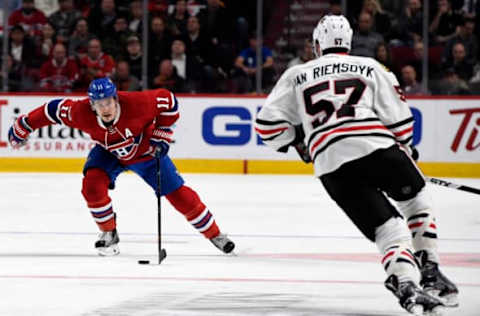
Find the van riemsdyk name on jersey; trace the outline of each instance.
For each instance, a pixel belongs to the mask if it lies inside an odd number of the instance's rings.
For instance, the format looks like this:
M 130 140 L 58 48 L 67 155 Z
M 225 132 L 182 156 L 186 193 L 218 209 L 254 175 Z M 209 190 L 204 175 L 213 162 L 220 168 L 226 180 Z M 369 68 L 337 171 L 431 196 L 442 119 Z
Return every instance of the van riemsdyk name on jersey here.
M 374 68 L 370 66 L 359 65 L 355 64 L 345 63 L 333 63 L 315 67 L 311 70 L 312 74 L 311 78 L 316 79 L 327 75 L 350 72 L 351 73 L 357 73 L 363 76 L 373 78 L 372 71 L 373 73 Z M 297 86 L 302 84 L 307 81 L 307 73 L 303 72 L 295 77 L 294 81 L 294 85 Z

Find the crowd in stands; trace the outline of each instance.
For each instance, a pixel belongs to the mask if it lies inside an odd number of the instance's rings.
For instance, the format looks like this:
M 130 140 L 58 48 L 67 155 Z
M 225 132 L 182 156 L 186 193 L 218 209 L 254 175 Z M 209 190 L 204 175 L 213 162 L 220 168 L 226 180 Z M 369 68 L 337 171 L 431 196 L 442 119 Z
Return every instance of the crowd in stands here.
M 8 51 L 7 62 L 9 91 L 84 92 L 90 80 L 109 75 L 121 89 L 131 91 L 162 87 L 181 93 L 248 93 L 256 90 L 256 51 L 257 43 L 255 29 L 255 1 L 221 0 L 148 0 L 149 18 L 148 26 L 143 25 L 143 0 L 109 0 L 13 0 L 9 3 L 12 10 L 8 18 L 9 29 L 4 32 L 8 38 Z M 467 94 L 480 93 L 479 33 L 480 17 L 480 0 L 431 0 L 428 26 L 429 37 L 428 48 L 423 45 L 423 15 L 422 0 L 352 0 L 347 2 L 347 15 L 354 30 L 351 54 L 375 58 L 396 74 L 406 94 Z M 262 92 L 268 92 L 284 69 L 279 69 L 275 63 L 275 51 L 262 44 Z M 304 47 L 298 48 L 298 55 L 288 63 L 288 67 L 314 59 L 310 38 L 306 38 Z M 148 27 L 149 35 L 147 42 L 147 75 L 142 73 L 143 50 L 142 35 L 144 27 Z M 341 14 L 341 0 L 323 0 L 330 5 L 327 14 Z M 429 52 L 428 73 L 423 75 L 422 59 L 425 49 Z M 429 83 L 427 89 L 420 83 L 426 74 Z

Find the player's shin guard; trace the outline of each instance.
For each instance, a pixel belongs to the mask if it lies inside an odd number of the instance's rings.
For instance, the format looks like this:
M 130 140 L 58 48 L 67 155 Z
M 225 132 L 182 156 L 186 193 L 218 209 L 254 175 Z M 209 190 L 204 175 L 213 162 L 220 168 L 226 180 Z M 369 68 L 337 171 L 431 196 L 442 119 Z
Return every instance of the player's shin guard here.
M 408 226 L 412 236 L 412 241 L 415 252 L 424 251 L 428 254 L 429 260 L 439 263 L 439 259 L 437 247 L 437 227 L 433 213 L 430 206 L 431 204 L 424 187 L 417 195 L 417 196 L 409 200 L 397 202 L 400 210 L 406 217 Z
M 184 185 L 175 191 L 166 195 L 166 197 L 176 210 L 183 214 L 193 227 L 207 238 L 210 239 L 217 237 L 220 233 L 219 229 L 212 214 L 200 199 L 197 193 L 187 186 Z
M 108 195 L 108 185 L 110 181 L 106 173 L 100 169 L 89 169 L 83 179 L 82 190 L 82 194 L 86 201 L 92 215 L 100 230 L 104 232 L 109 231 L 113 231 L 116 227 L 115 213 L 113 211 L 111 199 Z

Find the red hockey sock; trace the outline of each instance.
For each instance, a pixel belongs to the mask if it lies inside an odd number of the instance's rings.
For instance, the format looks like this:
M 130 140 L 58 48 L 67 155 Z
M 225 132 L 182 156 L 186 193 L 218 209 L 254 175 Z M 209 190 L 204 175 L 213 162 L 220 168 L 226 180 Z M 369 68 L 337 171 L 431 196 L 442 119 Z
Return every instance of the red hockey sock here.
M 184 185 L 175 191 L 165 196 L 176 210 L 183 214 L 193 227 L 203 234 L 206 238 L 210 239 L 218 236 L 220 232 L 213 216 L 206 206 L 201 201 L 197 193 L 187 186 Z
M 82 193 L 87 203 L 87 205 L 96 223 L 101 231 L 111 231 L 116 228 L 115 214 L 113 211 L 111 200 L 108 194 L 108 187 L 110 180 L 107 174 L 103 170 L 96 168 L 88 170 L 83 178 L 82 189 Z

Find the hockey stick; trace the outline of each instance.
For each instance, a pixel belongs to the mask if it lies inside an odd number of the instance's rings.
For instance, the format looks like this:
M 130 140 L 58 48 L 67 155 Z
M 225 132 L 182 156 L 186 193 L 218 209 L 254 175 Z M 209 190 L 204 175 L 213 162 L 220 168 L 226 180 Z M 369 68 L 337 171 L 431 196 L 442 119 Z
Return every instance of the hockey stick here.
M 426 181 L 427 181 L 434 184 L 447 187 L 476 194 L 480 195 L 480 189 L 468 186 L 457 184 L 443 180 L 437 178 L 425 177 Z
M 158 254 L 158 265 L 165 259 L 167 255 L 166 250 L 162 246 L 162 232 L 161 228 L 162 224 L 161 215 L 161 158 L 162 158 L 158 149 L 155 153 L 156 164 L 157 174 L 156 172 L 157 178 L 157 185 L 156 189 L 157 203 L 157 220 Z M 150 260 L 139 260 L 138 263 L 141 264 L 150 264 Z

